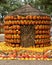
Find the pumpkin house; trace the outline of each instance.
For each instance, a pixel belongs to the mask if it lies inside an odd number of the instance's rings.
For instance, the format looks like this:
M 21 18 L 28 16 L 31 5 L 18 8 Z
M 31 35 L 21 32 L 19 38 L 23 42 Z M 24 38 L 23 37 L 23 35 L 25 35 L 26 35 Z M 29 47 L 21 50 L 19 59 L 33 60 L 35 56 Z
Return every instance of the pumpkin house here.
M 4 25 L 5 32 L 4 30 L 5 35 L 5 39 L 6 45 L 8 45 L 14 47 L 20 47 L 18 46 L 26 47 L 33 46 L 37 47 L 41 47 L 50 46 L 51 45 L 50 42 L 50 20 L 51 20 L 49 15 L 37 9 L 32 7 L 33 6 L 26 4 L 28 5 L 23 6 L 19 9 L 15 10 L 14 12 L 10 13 L 6 16 L 5 15 L 4 22 L 5 20 Z

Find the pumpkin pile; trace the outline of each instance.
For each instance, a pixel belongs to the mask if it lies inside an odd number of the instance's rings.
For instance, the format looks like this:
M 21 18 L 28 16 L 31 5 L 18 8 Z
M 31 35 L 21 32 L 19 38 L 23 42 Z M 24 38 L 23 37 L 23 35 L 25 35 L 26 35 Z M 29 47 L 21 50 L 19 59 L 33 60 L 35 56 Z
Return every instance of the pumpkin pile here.
M 14 47 L 19 47 L 21 42 L 21 33 L 20 28 L 21 30 L 21 25 L 34 25 L 35 34 L 34 39 L 35 43 L 34 41 L 35 47 L 39 47 L 48 46 L 50 45 L 50 20 L 51 20 L 49 16 L 34 16 L 28 15 L 30 16 L 7 16 L 4 18 L 5 22 L 4 21 L 4 26 L 5 32 L 4 30 L 5 35 L 5 39 L 6 45 Z

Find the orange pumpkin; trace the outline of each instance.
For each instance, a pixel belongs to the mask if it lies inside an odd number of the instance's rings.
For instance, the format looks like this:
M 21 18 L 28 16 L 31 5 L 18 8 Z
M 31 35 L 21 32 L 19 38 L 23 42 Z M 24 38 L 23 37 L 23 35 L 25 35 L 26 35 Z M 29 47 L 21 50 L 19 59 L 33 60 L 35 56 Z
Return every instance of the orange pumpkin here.
M 26 21 L 24 21 L 25 25 L 28 25 L 28 22 Z
M 11 44 L 12 47 L 15 47 L 15 44 Z M 13 55 L 10 55 L 10 57 L 13 57 Z
M 16 47 L 19 47 L 19 44 L 16 44 Z
M 16 30 L 13 30 L 13 33 L 16 34 L 17 33 Z
M 51 19 L 49 16 L 48 18 L 49 22 Z
M 34 23 L 36 22 L 32 21 L 32 25 L 36 24 Z
M 43 16 L 43 20 L 46 20 L 46 16 Z
M 17 40 L 15 39 L 14 38 L 13 43 L 17 43 Z
M 15 22 L 13 21 L 11 23 L 13 26 Z
M 28 24 L 31 25 L 32 23 L 32 21 L 28 21 Z
M 17 21 L 14 21 L 14 24 L 17 25 Z
M 41 24 L 41 21 L 38 21 L 38 24 Z
M 17 26 L 19 24 L 20 26 L 21 22 L 19 21 L 17 21 Z
M 37 18 L 37 16 L 33 16 L 33 20 L 36 20 Z
M 40 20 L 44 19 L 43 18 L 43 16 L 40 16 Z
M 22 19 L 20 23 L 23 25 L 25 24 L 25 23 Z
M 7 16 L 3 19 L 6 20 L 10 20 L 10 16 Z
M 12 21 L 8 21 L 9 23 L 10 26 L 12 23 Z
M 14 39 L 18 38 L 17 37 L 17 35 L 14 35 Z
M 17 38 L 20 39 L 21 37 L 21 36 L 17 34 Z
M 12 39 L 14 39 L 14 35 L 12 35 Z
M 37 26 L 38 22 L 38 21 L 36 21 L 35 23 Z
M 33 16 L 30 15 L 29 18 L 31 21 L 33 18 Z
M 20 25 L 17 25 L 17 29 L 20 30 L 21 26 L 20 28 Z
M 21 34 L 21 32 L 19 31 L 16 33 Z
M 37 16 L 37 20 L 40 20 L 40 16 Z
M 46 16 L 46 20 L 50 20 L 52 19 L 48 16 Z
M 17 20 L 17 17 L 15 15 L 14 20 Z
M 25 19 L 28 20 L 29 18 L 29 16 L 26 16 Z
M 13 28 L 14 30 L 18 28 L 17 27 L 16 25 L 13 25 Z
M 17 16 L 17 19 L 20 20 L 21 20 L 21 16 Z
M 20 43 L 21 42 L 18 38 L 17 41 L 17 43 Z
M 13 20 L 14 18 L 14 16 L 10 16 L 10 20 Z
M 26 17 L 21 17 L 22 20 L 26 19 L 24 18 Z

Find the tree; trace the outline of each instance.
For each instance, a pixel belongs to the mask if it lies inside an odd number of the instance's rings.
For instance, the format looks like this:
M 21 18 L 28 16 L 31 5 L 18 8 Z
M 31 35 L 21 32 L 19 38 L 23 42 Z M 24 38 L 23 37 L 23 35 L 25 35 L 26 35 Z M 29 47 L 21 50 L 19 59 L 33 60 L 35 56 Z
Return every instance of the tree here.
M 3 17 L 9 13 L 9 12 L 13 11 L 18 8 L 21 7 L 21 3 L 17 0 L 5 0 L 6 2 L 7 3 L 3 3 L 4 0 L 0 1 L 0 14 L 2 18 L 3 21 Z
M 6 3 L 6 0 L 0 0 L 0 3 Z
M 52 0 L 30 0 L 30 2 L 29 3 L 35 7 L 39 9 L 44 11 L 45 12 L 49 14 L 52 12 Z

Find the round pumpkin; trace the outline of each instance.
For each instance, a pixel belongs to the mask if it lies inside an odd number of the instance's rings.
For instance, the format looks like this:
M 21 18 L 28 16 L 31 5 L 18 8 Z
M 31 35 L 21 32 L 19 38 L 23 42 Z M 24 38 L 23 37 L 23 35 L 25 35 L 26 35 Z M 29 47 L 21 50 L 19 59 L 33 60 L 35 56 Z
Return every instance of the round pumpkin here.
M 17 31 L 17 34 L 21 34 L 21 32 L 19 31 Z
M 43 16 L 40 16 L 40 20 L 44 19 L 43 18 Z
M 21 22 L 19 21 L 17 21 L 17 26 L 19 24 L 20 26 Z
M 13 26 L 15 22 L 13 21 L 11 23 Z
M 43 20 L 46 20 L 46 16 L 43 16 Z
M 20 43 L 20 41 L 21 40 L 17 39 L 17 43 Z
M 16 47 L 19 47 L 19 44 L 16 44 Z
M 29 25 L 33 24 L 32 23 L 32 21 L 28 21 Z
M 37 16 L 33 16 L 33 20 L 36 20 L 37 18 Z
M 10 20 L 10 16 L 6 16 L 5 18 L 4 16 L 4 20 Z
M 17 27 L 16 25 L 13 25 L 13 28 L 14 30 L 18 28 Z
M 24 25 L 28 25 L 28 22 L 27 21 L 23 22 L 26 24 Z
M 31 21 L 33 18 L 33 16 L 30 15 L 29 18 Z
M 17 38 L 20 39 L 22 37 L 18 34 L 17 33 Z
M 17 25 L 17 29 L 20 30 L 21 26 L 20 28 L 20 25 Z
M 29 16 L 26 16 L 25 19 L 28 20 L 29 18 Z
M 10 20 L 13 20 L 14 18 L 14 16 L 10 16 Z
M 24 25 L 26 23 L 22 20 L 20 21 L 21 25 Z
M 14 21 L 14 24 L 17 25 L 17 21 Z
M 36 22 L 32 21 L 32 25 L 36 24 L 34 23 Z
M 13 30 L 13 34 L 16 34 L 17 33 L 16 30 Z
M 40 20 L 40 16 L 37 16 L 37 20 Z
M 20 20 L 21 20 L 21 16 L 17 16 L 17 19 Z
M 21 17 L 22 20 L 26 19 L 24 18 L 26 17 Z

